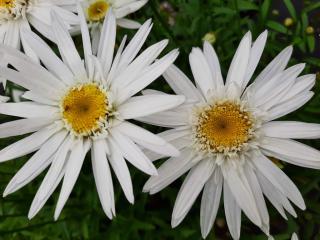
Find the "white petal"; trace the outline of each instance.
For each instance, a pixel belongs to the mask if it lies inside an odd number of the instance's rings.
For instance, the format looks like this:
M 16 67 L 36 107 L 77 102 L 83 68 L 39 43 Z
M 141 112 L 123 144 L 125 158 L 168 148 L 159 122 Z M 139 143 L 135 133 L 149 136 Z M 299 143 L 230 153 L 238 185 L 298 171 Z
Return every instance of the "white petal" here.
M 252 76 L 259 62 L 267 40 L 268 31 L 266 30 L 261 34 L 260 34 L 256 41 L 253 44 L 250 53 L 250 55 L 247 70 L 245 76 L 244 81 L 242 85 L 242 91 L 246 87 Z
M 120 89 L 127 86 L 137 79 L 142 73 L 145 68 L 152 63 L 156 59 L 166 46 L 168 44 L 168 40 L 163 40 L 159 42 L 150 46 L 144 51 L 131 63 L 121 72 L 119 72 L 119 74 L 113 81 L 113 87 Z
M 93 142 L 92 155 L 92 165 L 96 186 L 101 204 L 107 216 L 112 219 L 115 214 L 115 208 L 114 197 L 113 184 L 110 170 L 107 157 L 104 149 L 105 139 L 101 139 Z
M 180 52 L 176 49 L 170 52 L 166 55 L 151 65 L 149 65 L 137 79 L 123 89 L 119 90 L 118 103 L 122 103 L 135 94 L 150 84 L 165 72 L 169 66 L 173 63 L 178 56 Z
M 77 179 L 80 173 L 81 168 L 85 157 L 88 151 L 84 145 L 84 144 L 83 140 L 78 140 L 72 147 L 71 152 L 70 150 L 70 155 L 66 162 L 64 178 L 59 197 L 55 211 L 54 216 L 55 220 L 57 220 L 66 202 L 69 197 Z
M 50 126 L 45 128 L 40 130 L 41 131 L 36 132 L 31 135 L 8 146 L 0 151 L 0 162 L 2 162 L 10 160 L 26 155 L 35 151 L 40 148 L 43 143 L 54 134 L 60 130 L 60 129 L 53 125 Z
M 89 61 L 89 56 L 92 55 L 92 48 L 89 30 L 87 23 L 87 21 L 84 15 L 84 10 L 79 1 L 77 4 L 77 10 L 80 22 L 81 32 L 82 37 L 83 47 L 87 70 L 88 70 L 88 66 L 90 59 Z
M 234 56 L 227 75 L 226 85 L 230 85 L 231 83 L 235 83 L 240 89 L 244 89 L 245 75 L 246 74 L 249 62 L 251 47 L 251 41 L 252 39 L 251 32 L 248 32 L 243 38 L 240 43 L 238 48 Z
M 224 180 L 224 187 L 223 185 L 224 193 L 224 209 L 228 227 L 231 235 L 234 240 L 239 240 L 240 238 L 241 224 L 241 208 L 240 208 L 235 200 L 227 183 Z
M 60 182 L 64 174 L 65 169 L 64 166 L 72 142 L 70 138 L 67 138 L 62 144 L 62 145 L 57 152 L 48 171 L 37 192 L 34 198 L 29 211 L 28 216 L 29 219 L 33 218 L 40 210 L 45 203 L 56 188 Z
M 68 65 L 70 69 L 73 73 L 78 81 L 84 81 L 87 75 L 82 61 L 80 57 L 73 41 L 69 33 L 67 28 L 63 22 L 61 22 L 61 19 L 53 12 L 52 11 L 52 15 L 53 23 L 52 24 L 55 37 L 59 50 L 60 53 L 64 61 Z
M 196 164 L 196 161 L 193 161 L 194 159 L 190 150 L 188 149 L 183 149 L 179 157 L 174 157 L 170 158 L 163 164 L 159 167 L 158 171 L 158 175 L 150 177 L 148 181 L 144 184 L 143 191 L 145 192 L 149 192 L 150 194 L 154 194 L 160 191 L 172 183 Z
M 28 21 L 21 21 L 20 29 L 20 33 L 21 43 L 22 44 L 24 53 L 32 59 L 35 61 L 33 62 L 39 63 L 39 59 L 37 55 L 30 46 L 28 42 L 26 40 L 23 34 L 24 29 L 25 30 L 27 30 L 31 31 L 30 25 L 29 25 Z
M 262 191 L 258 180 L 253 168 L 248 164 L 245 164 L 244 168 L 250 187 L 252 190 L 257 206 L 262 222 L 261 230 L 262 229 L 267 235 L 269 235 L 270 225 L 269 220 L 270 222 L 268 210 L 263 196 L 263 192 Z M 255 161 L 255 159 L 252 160 Z
M 291 99 L 269 110 L 267 115 L 265 121 L 271 121 L 275 119 L 279 118 L 298 109 L 308 102 L 313 96 L 315 94 L 312 92 L 303 92 L 303 93 L 297 96 L 293 99 Z
M 311 90 L 315 84 L 316 79 L 316 75 L 314 74 L 309 74 L 300 77 L 296 79 L 296 81 L 294 85 L 281 100 L 278 104 L 285 102 L 296 97 L 297 96 L 301 95 L 303 92 L 307 92 Z
M 20 25 L 19 21 L 9 21 L 5 37 L 4 42 L 5 45 L 10 46 L 17 49 L 20 49 Z M 24 21 L 26 20 L 21 20 Z
M 254 83 L 255 88 L 258 89 L 266 82 L 277 74 L 283 71 L 286 67 L 291 56 L 293 50 L 292 46 L 290 46 L 286 48 L 279 54 L 274 59 L 259 75 L 255 80 Z
M 142 96 L 133 97 L 125 103 L 119 106 L 118 111 L 122 119 L 130 119 L 137 118 L 149 115 L 167 110 L 175 107 L 183 103 L 185 99 L 185 96 L 167 95 L 148 95 Z
M 163 75 L 165 79 L 170 86 L 176 94 L 183 95 L 187 97 L 187 99 L 190 99 L 199 101 L 203 99 L 203 98 L 198 90 L 193 84 L 189 78 L 177 67 L 173 64 L 166 70 L 166 71 Z
M 279 190 L 266 178 L 264 176 L 259 170 L 256 176 L 258 177 L 260 185 L 265 195 L 272 204 L 278 211 L 284 219 L 288 220 L 286 215 L 284 209 L 289 212 L 292 216 L 297 217 L 297 216 L 294 209 L 291 205 L 289 201 L 283 193 Z
M 35 178 L 52 162 L 54 153 L 55 153 L 62 143 L 67 135 L 67 131 L 60 131 L 60 132 L 51 137 L 48 141 L 41 146 L 40 150 L 35 153 L 24 165 L 15 175 L 7 186 L 5 190 L 3 195 L 5 196 L 14 192 L 21 188 L 30 182 Z
M 200 49 L 201 48 L 193 48 L 189 56 L 189 60 L 192 72 L 196 83 L 198 87 L 201 91 L 204 97 L 208 100 L 208 92 L 214 90 L 215 90 L 215 83 L 212 76 L 210 68 L 206 59 L 203 53 Z
M 206 159 L 208 160 L 203 160 L 195 167 L 190 171 L 185 180 L 178 194 L 173 211 L 171 224 L 173 228 L 178 225 L 182 220 L 180 217 L 185 215 L 190 209 L 203 188 L 203 187 L 213 173 L 215 166 L 215 162 L 210 159 Z
M 257 208 L 256 202 L 254 198 L 252 190 L 245 175 L 240 169 L 236 169 L 231 165 L 227 165 L 222 168 L 224 179 L 227 183 L 237 203 L 252 222 L 258 226 L 261 227 L 262 224 L 258 209 Z
M 257 169 L 276 187 L 294 203 L 301 209 L 305 209 L 305 204 L 302 196 L 298 189 L 292 181 L 274 164 L 267 158 L 262 154 L 259 154 L 254 158 L 252 162 Z
M 267 82 L 264 86 L 259 89 L 254 93 L 255 103 L 256 106 L 262 106 L 262 108 L 267 110 L 277 104 L 278 102 L 287 92 L 294 84 L 297 77 L 303 70 L 306 64 L 298 64 L 278 74 Z
M 97 55 L 101 62 L 101 64 L 105 72 L 108 73 L 110 69 L 112 61 L 114 50 L 116 34 L 116 20 L 111 9 L 108 12 L 106 17 L 105 17 L 101 33 L 98 49 L 98 55 Z
M 46 118 L 34 118 L 32 119 L 23 119 L 9 122 L 1 124 L 0 127 L 0 138 L 4 138 L 8 137 L 17 136 L 37 131 L 47 126 L 54 121 L 52 120 L 54 119 Z
M 265 134 L 265 135 L 269 137 L 282 138 L 305 139 L 316 139 L 320 138 L 320 124 L 307 123 L 292 121 L 273 121 L 267 123 L 263 125 L 261 129 Z
M 223 87 L 224 85 L 224 83 L 221 71 L 219 60 L 217 55 L 212 45 L 206 41 L 204 42 L 203 51 L 205 56 L 208 63 L 213 77 L 213 81 L 217 89 L 218 88 L 219 89 Z
M 22 73 L 16 71 L 11 69 L 7 68 L 0 67 L 0 76 L 11 81 L 12 82 L 17 84 L 25 88 L 33 91 L 52 100 L 56 100 L 60 97 L 60 93 L 58 89 L 54 89 L 52 85 L 50 86 L 43 82 L 40 83 L 36 78 L 29 78 Z M 32 74 L 34 73 L 29 73 Z
M 299 166 L 307 167 L 311 168 L 320 169 L 320 151 L 298 142 L 294 141 L 295 140 L 284 139 L 265 137 L 265 141 L 261 145 L 261 147 L 266 154 L 268 155 Z
M 38 103 L 28 102 L 22 102 L 18 103 L 0 103 L 0 113 L 2 114 L 19 117 L 26 118 L 52 118 L 52 119 L 56 117 L 59 111 L 59 109 L 55 107 L 51 106 L 36 104 Z
M 123 28 L 132 29 L 137 29 L 141 27 L 141 24 L 135 21 L 129 19 L 123 18 L 119 19 L 117 19 L 117 25 Z
M 111 131 L 111 135 L 115 142 L 117 146 L 120 150 L 123 156 L 133 165 L 140 170 L 150 175 L 157 175 L 157 171 L 151 161 L 147 158 L 136 144 L 128 138 L 126 137 L 118 131 Z
M 166 155 L 167 156 L 179 156 L 179 151 L 160 137 L 142 128 L 128 122 L 122 122 L 121 124 L 115 127 L 115 128 L 123 134 L 130 138 L 135 142 L 140 145 L 157 153 Z
M 119 64 L 119 69 L 126 68 L 130 62 L 134 59 L 140 50 L 147 37 L 150 32 L 152 27 L 151 20 L 149 19 L 141 26 L 124 51 L 122 55 Z
M 217 169 L 212 175 L 208 181 L 205 185 L 202 197 L 200 215 L 200 222 L 202 237 L 205 239 L 210 232 L 216 218 L 217 212 L 219 207 L 222 189 L 223 179 L 222 175 L 219 169 Z
M 125 161 L 120 151 L 117 147 L 115 143 L 114 143 L 111 138 L 109 141 L 111 150 L 111 154 L 109 158 L 109 161 L 113 170 L 114 171 L 121 186 L 128 201 L 132 204 L 134 203 L 134 199 L 132 181 L 131 179 L 129 170 Z
M 59 79 L 69 85 L 73 83 L 74 79 L 73 75 L 66 65 L 62 62 L 46 43 L 37 35 L 32 32 L 28 31 L 24 31 L 22 34 L 34 52 L 35 52 L 42 62 L 50 72 L 54 73 Z
M 292 236 L 291 240 L 299 240 L 298 237 L 296 233 L 293 233 Z
M 177 109 L 171 109 L 173 110 L 166 111 L 138 118 L 136 118 L 136 120 L 147 123 L 153 125 L 171 128 L 175 127 L 188 125 L 189 122 L 189 118 L 185 115 L 189 116 L 187 112 L 183 113 L 175 111 L 173 111 Z

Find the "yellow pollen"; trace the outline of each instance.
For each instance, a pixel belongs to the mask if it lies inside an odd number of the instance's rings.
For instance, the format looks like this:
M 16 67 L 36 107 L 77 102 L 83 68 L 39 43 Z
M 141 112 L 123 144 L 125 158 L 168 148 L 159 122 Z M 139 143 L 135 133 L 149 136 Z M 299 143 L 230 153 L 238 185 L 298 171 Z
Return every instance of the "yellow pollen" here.
M 239 104 L 229 101 L 227 101 L 222 103 L 216 104 L 200 113 L 196 127 L 196 140 L 203 150 L 206 150 L 210 152 L 217 153 L 235 152 L 240 151 L 243 145 L 248 142 L 252 134 L 253 123 L 251 115 L 248 111 L 242 110 Z
M 109 8 L 109 4 L 104 0 L 99 0 L 97 1 L 96 1 L 89 6 L 87 10 L 89 20 L 92 21 L 102 21 L 104 18 Z
M 15 5 L 15 0 L 0 0 L 0 7 L 6 7 L 4 8 L 10 9 L 14 7 Z
M 108 99 L 106 93 L 100 89 L 98 85 L 90 83 L 77 87 L 71 89 L 62 100 L 61 109 L 63 118 L 66 123 L 76 135 L 87 136 L 100 132 L 101 124 L 102 122 L 107 120 L 108 114 L 109 113 L 108 106 Z

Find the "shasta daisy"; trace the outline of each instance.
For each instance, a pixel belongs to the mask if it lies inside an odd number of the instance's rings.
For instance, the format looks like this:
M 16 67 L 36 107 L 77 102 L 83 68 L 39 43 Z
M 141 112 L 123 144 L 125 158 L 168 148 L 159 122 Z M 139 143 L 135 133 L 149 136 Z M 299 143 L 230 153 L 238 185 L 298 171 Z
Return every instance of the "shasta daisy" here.
M 142 171 L 154 176 L 158 173 L 150 160 L 144 155 L 139 146 L 147 148 L 155 152 L 175 156 L 179 155 L 178 150 L 159 137 L 128 121 L 134 119 L 178 106 L 186 99 L 182 96 L 154 94 L 150 96 L 133 96 L 156 79 L 171 65 L 178 55 L 178 51 L 174 50 L 155 61 L 167 44 L 167 39 L 155 44 L 138 54 L 151 29 L 151 20 L 144 23 L 125 49 L 125 37 L 113 59 L 116 31 L 116 20 L 111 10 L 105 19 L 97 56 L 93 55 L 88 28 L 83 12 L 79 11 L 84 52 L 84 61 L 80 58 L 67 28 L 57 14 L 53 12 L 53 32 L 63 61 L 35 34 L 30 31 L 24 31 L 23 36 L 28 44 L 39 57 L 44 67 L 32 61 L 21 53 L 7 46 L 1 46 L 0 51 L 6 54 L 9 62 L 16 70 L 0 67 L 0 75 L 27 89 L 23 96 L 27 101 L 16 103 L 0 103 L 0 113 L 23 118 L 0 125 L 0 138 L 33 133 L 29 136 L 1 150 L 0 157 L 1 162 L 17 158 L 35 152 L 10 182 L 4 192 L 5 196 L 19 189 L 31 181 L 48 167 L 49 169 L 32 203 L 28 217 L 32 218 L 42 207 L 61 181 L 63 182 L 55 213 L 55 219 L 57 219 L 71 192 L 80 172 L 86 154 L 91 150 L 93 174 L 103 209 L 110 219 L 115 215 L 115 208 L 111 168 L 113 169 L 129 202 L 133 203 L 134 199 L 131 179 L 125 159 Z
M 268 157 L 273 157 L 300 166 L 320 169 L 320 151 L 291 139 L 311 139 L 320 137 L 320 126 L 316 124 L 291 121 L 274 121 L 277 119 L 301 107 L 313 96 L 311 89 L 315 82 L 315 75 L 306 75 L 299 77 L 305 65 L 299 64 L 286 69 L 292 50 L 291 46 L 282 51 L 256 78 L 247 88 L 259 61 L 267 39 L 267 32 L 262 33 L 253 44 L 250 31 L 243 38 L 233 59 L 225 81 L 223 80 L 217 55 L 209 43 L 204 42 L 204 49 L 194 48 L 191 53 L 189 59 L 196 86 L 175 66 L 170 67 L 163 76 L 175 92 L 186 96 L 186 103 L 174 109 L 142 118 L 140 120 L 165 127 L 174 128 L 159 135 L 177 147 L 181 152 L 180 157 L 171 157 L 158 169 L 159 175 L 151 177 L 144 187 L 144 191 L 153 194 L 163 189 L 182 175 L 189 171 L 177 197 L 172 216 L 172 226 L 174 227 L 181 223 L 202 190 L 200 219 L 201 231 L 204 238 L 208 235 L 214 223 L 223 191 L 224 210 L 228 226 L 233 239 L 240 239 L 241 211 L 269 236 L 269 215 L 264 198 L 264 194 L 285 219 L 285 210 L 296 217 L 296 213 L 289 200 L 300 208 L 305 210 L 305 203 L 297 187 Z M 154 160 L 162 157 L 161 155 L 147 154 Z

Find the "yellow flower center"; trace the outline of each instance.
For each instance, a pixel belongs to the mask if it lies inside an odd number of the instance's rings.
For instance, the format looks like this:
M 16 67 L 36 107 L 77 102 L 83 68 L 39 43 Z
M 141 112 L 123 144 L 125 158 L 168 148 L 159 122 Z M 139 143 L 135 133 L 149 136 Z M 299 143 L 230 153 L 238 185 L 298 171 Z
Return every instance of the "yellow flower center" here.
M 242 109 L 239 104 L 230 101 L 227 101 L 213 105 L 207 108 L 199 114 L 196 126 L 195 127 L 195 140 L 201 150 L 207 151 L 213 153 L 224 153 L 237 152 L 241 150 L 245 144 L 249 141 L 252 136 L 253 128 L 253 120 L 251 114 L 247 111 Z
M 87 12 L 89 21 L 102 21 L 107 13 L 107 12 L 109 8 L 109 4 L 104 0 L 98 0 L 94 2 L 88 7 Z
M 69 129 L 74 135 L 79 136 L 92 136 L 101 133 L 106 122 L 108 117 L 109 111 L 107 94 L 105 90 L 97 84 L 89 83 L 72 88 L 64 97 L 61 103 L 61 110 L 63 119 Z
M 0 7 L 3 7 L 9 9 L 13 8 L 15 5 L 15 0 L 0 0 Z

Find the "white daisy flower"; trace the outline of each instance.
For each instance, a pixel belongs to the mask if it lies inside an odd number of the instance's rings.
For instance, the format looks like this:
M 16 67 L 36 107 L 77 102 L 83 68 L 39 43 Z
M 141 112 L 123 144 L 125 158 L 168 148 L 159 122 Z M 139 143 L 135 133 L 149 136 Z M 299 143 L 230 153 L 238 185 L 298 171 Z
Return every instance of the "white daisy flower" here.
M 64 23 L 70 28 L 75 25 L 79 24 L 78 16 L 67 9 L 67 5 L 74 4 L 74 0 L 4 0 L 0 2 L 0 43 L 19 49 L 21 44 L 22 44 L 24 50 L 27 55 L 37 60 L 37 57 L 35 53 L 21 34 L 23 30 L 30 29 L 30 25 L 47 38 L 53 41 L 52 30 L 52 22 L 50 12 L 51 10 L 55 10 L 60 17 L 62 18 Z M 5 65 L 5 61 L 2 65 Z
M 209 43 L 204 42 L 204 50 L 195 47 L 190 54 L 190 63 L 196 86 L 175 66 L 170 67 L 163 76 L 176 93 L 185 95 L 187 99 L 184 104 L 172 110 L 139 119 L 149 123 L 174 128 L 158 135 L 174 144 L 181 152 L 181 156 L 169 158 L 158 170 L 159 175 L 151 177 L 144 187 L 144 191 L 153 194 L 163 189 L 186 172 L 190 170 L 179 192 L 172 215 L 172 226 L 176 227 L 185 217 L 203 188 L 200 223 L 202 235 L 204 239 L 210 232 L 216 217 L 222 192 L 227 223 L 233 239 L 240 239 L 241 212 L 244 212 L 247 217 L 269 235 L 269 216 L 263 195 L 264 194 L 285 219 L 285 210 L 296 217 L 296 213 L 289 200 L 300 208 L 305 210 L 305 203 L 297 187 L 267 156 L 276 158 L 302 167 L 320 168 L 320 152 L 293 139 L 311 139 L 320 137 L 320 125 L 291 121 L 273 121 L 303 106 L 314 95 L 310 90 L 315 82 L 315 74 L 298 77 L 305 65 L 301 64 L 285 69 L 292 52 L 292 47 L 288 47 L 277 56 L 262 72 L 249 87 L 246 87 L 252 76 L 259 61 L 267 39 L 267 31 L 260 35 L 257 40 L 252 44 L 250 31 L 243 38 L 233 59 L 225 83 L 223 80 L 217 55 Z M 161 155 L 149 155 L 154 159 L 162 158 Z
M 93 48 L 94 52 L 100 38 L 102 24 L 105 17 L 109 9 L 112 8 L 115 16 L 117 20 L 117 25 L 125 28 L 136 29 L 142 26 L 138 22 L 125 18 L 127 15 L 136 11 L 143 7 L 149 0 L 81 0 L 89 26 L 91 30 Z
M 0 138 L 32 133 L 31 135 L 7 147 L 0 151 L 0 161 L 2 162 L 17 158 L 33 152 L 35 153 L 10 182 L 4 192 L 5 196 L 19 189 L 31 181 L 49 166 L 50 167 L 32 203 L 28 217 L 32 219 L 42 207 L 63 179 L 61 191 L 54 217 L 57 219 L 71 192 L 80 172 L 86 154 L 91 150 L 93 174 L 103 209 L 110 219 L 115 215 L 114 197 L 110 166 L 114 171 L 129 202 L 133 203 L 134 199 L 131 179 L 125 159 L 142 171 L 151 175 L 156 175 L 157 171 L 150 160 L 145 156 L 139 146 L 143 146 L 155 152 L 175 156 L 179 155 L 179 151 L 159 137 L 128 121 L 177 106 L 185 100 L 184 96 L 154 94 L 149 96 L 133 96 L 138 92 L 159 77 L 174 61 L 178 55 L 178 51 L 174 50 L 163 57 L 155 61 L 167 44 L 166 40 L 156 43 L 137 56 L 151 29 L 151 21 L 146 21 L 125 49 L 125 37 L 113 59 L 116 32 L 116 20 L 111 10 L 104 22 L 101 39 L 97 56 L 93 56 L 88 29 L 83 13 L 80 12 L 82 37 L 85 57 L 84 62 L 80 57 L 65 25 L 57 15 L 53 13 L 53 31 L 63 61 L 60 60 L 44 41 L 30 31 L 24 31 L 23 36 L 46 68 L 32 61 L 20 52 L 6 46 L 1 46 L 0 51 L 7 54 L 9 62 L 16 70 L 0 67 L 0 75 L 29 90 L 22 97 L 31 101 L 0 104 L 0 113 L 23 118 L 19 120 L 0 125 Z

